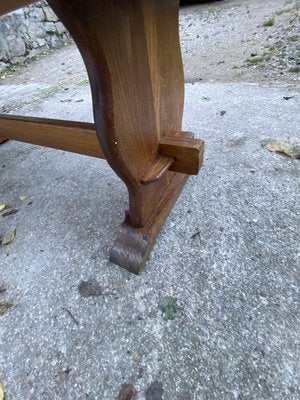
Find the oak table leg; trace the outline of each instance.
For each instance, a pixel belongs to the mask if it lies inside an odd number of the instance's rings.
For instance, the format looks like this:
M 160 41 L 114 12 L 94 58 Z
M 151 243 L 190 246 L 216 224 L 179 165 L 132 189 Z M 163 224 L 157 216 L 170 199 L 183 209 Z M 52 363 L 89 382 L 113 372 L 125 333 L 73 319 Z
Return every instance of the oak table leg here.
M 187 178 L 185 174 L 169 171 L 159 175 L 159 179 L 146 185 L 144 179 L 160 161 L 158 153 L 159 142 L 161 138 L 184 136 L 181 132 L 184 92 L 184 82 L 178 30 L 178 22 L 179 0 L 174 0 L 48 0 L 50 5 L 71 33 L 83 57 L 91 84 L 94 116 L 98 138 L 105 157 L 113 169 L 126 184 L 129 195 L 129 213 L 121 227 L 115 244 L 111 251 L 110 260 L 137 274 L 145 262 L 163 222 L 169 213 Z

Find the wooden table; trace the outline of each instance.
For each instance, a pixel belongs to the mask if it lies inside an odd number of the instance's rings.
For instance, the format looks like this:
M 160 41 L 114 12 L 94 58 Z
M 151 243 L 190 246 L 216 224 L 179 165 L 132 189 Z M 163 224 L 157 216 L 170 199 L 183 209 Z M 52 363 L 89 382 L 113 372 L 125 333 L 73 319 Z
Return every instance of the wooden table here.
M 194 139 L 192 133 L 182 131 L 182 119 L 184 96 L 184 79 L 179 40 L 178 23 L 179 1 L 174 0 L 47 0 L 50 5 L 72 35 L 85 62 L 91 86 L 95 124 L 70 121 L 0 115 L 0 137 L 11 139 L 106 159 L 112 168 L 125 183 L 129 194 L 129 212 L 121 226 L 115 243 L 110 254 L 110 260 L 137 274 L 146 261 L 158 233 L 177 198 L 189 175 L 198 173 L 202 163 L 204 144 L 201 140 Z M 1 0 L 0 15 L 33 2 L 26 0 Z

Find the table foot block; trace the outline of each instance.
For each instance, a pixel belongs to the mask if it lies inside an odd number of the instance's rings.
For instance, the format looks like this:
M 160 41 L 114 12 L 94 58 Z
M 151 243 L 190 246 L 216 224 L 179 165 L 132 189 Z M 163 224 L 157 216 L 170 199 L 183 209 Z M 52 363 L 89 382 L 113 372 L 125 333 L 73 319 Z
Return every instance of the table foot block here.
M 153 213 L 146 225 L 140 228 L 133 227 L 130 222 L 130 217 L 127 217 L 121 226 L 115 243 L 110 253 L 110 260 L 133 273 L 137 274 L 141 271 L 149 256 L 151 250 L 162 226 L 165 221 L 182 189 L 188 178 L 187 175 L 179 173 L 173 173 L 165 192 L 164 196 L 157 205 L 153 205 Z

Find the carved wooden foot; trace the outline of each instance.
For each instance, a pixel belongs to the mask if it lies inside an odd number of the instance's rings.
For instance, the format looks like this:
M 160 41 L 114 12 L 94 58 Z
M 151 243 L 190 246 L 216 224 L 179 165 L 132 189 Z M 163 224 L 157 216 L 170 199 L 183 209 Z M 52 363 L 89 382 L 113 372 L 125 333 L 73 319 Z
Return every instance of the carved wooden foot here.
M 131 272 L 138 274 L 147 260 L 156 238 L 163 224 L 174 204 L 189 176 L 179 173 L 174 173 L 164 194 L 159 203 L 154 206 L 154 212 L 152 216 L 142 228 L 133 227 L 130 221 L 130 216 L 127 217 L 121 226 L 115 243 L 110 253 L 110 261 L 111 261 L 127 269 Z

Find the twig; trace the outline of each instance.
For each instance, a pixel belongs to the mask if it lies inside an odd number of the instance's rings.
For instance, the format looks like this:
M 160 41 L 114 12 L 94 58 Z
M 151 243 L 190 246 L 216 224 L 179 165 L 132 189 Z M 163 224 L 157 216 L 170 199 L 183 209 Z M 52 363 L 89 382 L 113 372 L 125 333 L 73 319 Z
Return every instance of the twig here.
M 77 326 L 79 325 L 79 321 L 74 317 L 70 310 L 64 307 L 62 307 L 62 310 L 66 311 L 67 313 L 75 323 Z

